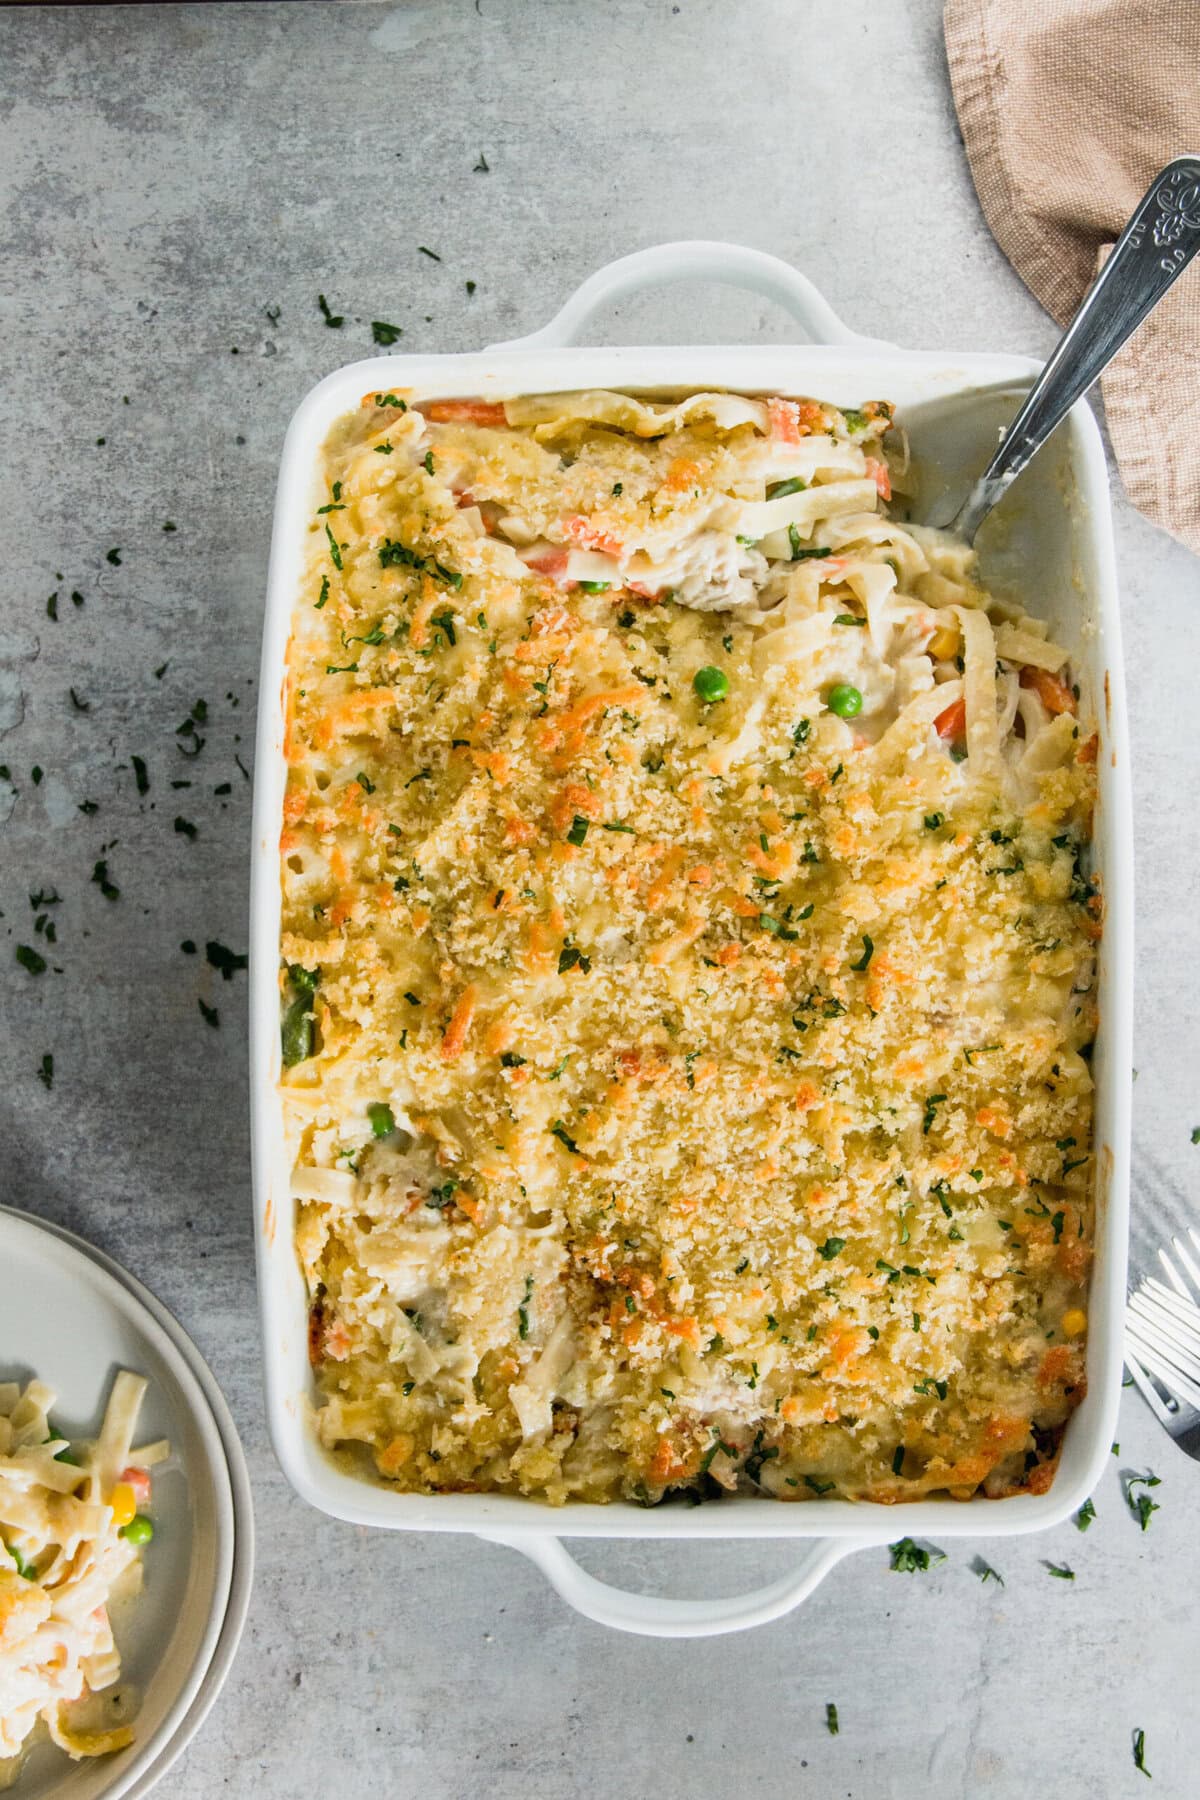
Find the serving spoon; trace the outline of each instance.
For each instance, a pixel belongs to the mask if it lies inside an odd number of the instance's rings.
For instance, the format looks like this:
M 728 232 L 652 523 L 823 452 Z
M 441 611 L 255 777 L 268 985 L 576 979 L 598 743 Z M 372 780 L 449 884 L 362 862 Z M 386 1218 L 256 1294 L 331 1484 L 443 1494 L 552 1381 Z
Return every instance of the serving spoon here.
M 1087 392 L 1122 346 L 1162 298 L 1200 248 L 1200 157 L 1184 156 L 1169 163 L 1150 185 L 989 463 L 956 513 L 934 521 L 972 544 L 984 520 L 1075 403 Z

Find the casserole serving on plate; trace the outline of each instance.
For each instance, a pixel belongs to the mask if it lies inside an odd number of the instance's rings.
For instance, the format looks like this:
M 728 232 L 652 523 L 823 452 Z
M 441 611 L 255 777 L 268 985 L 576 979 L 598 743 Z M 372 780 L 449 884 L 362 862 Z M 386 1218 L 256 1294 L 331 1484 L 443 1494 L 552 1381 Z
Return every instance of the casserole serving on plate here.
M 983 459 L 991 430 L 1013 407 L 1013 389 L 1029 367 L 994 358 L 966 358 L 957 366 L 850 339 L 799 276 L 757 255 L 720 246 L 667 246 L 596 277 L 555 323 L 560 332 L 600 297 L 653 275 L 686 273 L 741 280 L 786 302 L 825 333 L 855 348 L 547 353 L 518 346 L 472 358 L 390 359 L 359 365 L 325 381 L 300 409 L 287 442 L 274 544 L 257 792 L 253 931 L 256 1167 L 262 1233 L 259 1242 L 273 1435 L 289 1477 L 317 1504 L 364 1521 L 510 1535 L 595 1615 L 634 1629 L 684 1632 L 729 1629 L 794 1604 L 839 1554 L 894 1532 L 894 1518 L 833 1495 L 855 1495 L 903 1502 L 907 1531 L 1029 1530 L 1079 1504 L 1109 1439 L 1120 1334 L 1114 1329 L 1122 1294 L 1124 1092 L 1114 1073 L 1124 1067 L 1128 960 L 1121 947 L 1128 931 L 1127 867 L 1110 852 L 1126 826 L 1123 767 L 1113 749 L 1121 731 L 1108 546 L 1099 531 L 1102 459 L 1090 416 L 1081 410 L 1064 428 L 1010 507 L 1005 540 L 984 556 L 985 580 L 1023 597 L 1034 593 L 1051 640 L 1033 634 L 1016 613 L 995 623 L 997 636 L 965 588 L 952 548 L 891 527 L 886 545 L 869 517 L 848 515 L 890 484 L 877 439 L 886 420 L 833 408 L 797 429 L 797 414 L 766 400 L 780 393 L 836 396 L 857 405 L 867 395 L 887 393 L 910 433 L 926 505 L 940 463 L 967 468 Z M 802 1075 L 818 1063 L 834 1071 L 829 1092 L 842 1088 L 834 1104 L 818 1105 L 819 1083 L 803 1079 L 789 1104 L 812 1110 L 815 1143 L 824 1163 L 783 1171 L 769 1152 L 804 1135 L 780 1126 L 754 1171 L 766 1194 L 791 1184 L 811 1215 L 800 1218 L 771 1254 L 764 1239 L 707 1290 L 708 1273 L 693 1253 L 696 1233 L 690 1225 L 665 1248 L 655 1243 L 654 1271 L 665 1285 L 657 1294 L 643 1245 L 634 1171 L 615 1177 L 612 1204 L 630 1213 L 620 1244 L 602 1245 L 606 1231 L 587 1171 L 614 1158 L 612 1131 L 605 1144 L 599 1102 L 586 1081 L 587 1052 L 601 1038 L 611 1050 L 617 1021 L 578 1002 L 576 1028 L 544 1068 L 534 1011 L 522 1015 L 517 987 L 466 978 L 443 941 L 441 958 L 425 959 L 418 940 L 429 925 L 424 870 L 413 855 L 389 887 L 400 899 L 390 903 L 380 885 L 377 953 L 370 918 L 359 943 L 362 968 L 341 967 L 343 939 L 355 937 L 346 890 L 339 900 L 321 883 L 321 870 L 343 852 L 329 832 L 355 801 L 355 829 L 372 820 L 397 838 L 394 851 L 418 849 L 422 863 L 439 857 L 436 838 L 421 827 L 420 808 L 402 798 L 423 779 L 432 788 L 451 778 L 440 759 L 420 751 L 420 693 L 445 679 L 420 659 L 440 647 L 453 665 L 476 653 L 486 674 L 488 655 L 517 663 L 548 636 L 539 708 L 529 729 L 576 728 L 587 718 L 587 735 L 646 732 L 645 750 L 616 736 L 604 750 L 562 744 L 562 730 L 544 751 L 581 761 L 563 790 L 578 810 L 562 819 L 560 863 L 583 865 L 552 872 L 578 882 L 592 872 L 615 883 L 614 894 L 627 882 L 621 857 L 631 862 L 634 903 L 622 937 L 620 907 L 614 903 L 610 945 L 592 920 L 590 937 L 584 910 L 551 948 L 575 994 L 602 995 L 620 967 L 641 957 L 646 978 L 637 984 L 649 994 L 654 1019 L 634 1017 L 621 1081 L 609 1093 L 637 1124 L 646 1108 L 629 1100 L 644 1077 L 668 1077 L 673 1055 L 671 1039 L 683 1032 L 693 1051 L 675 1104 L 680 1144 L 685 1147 L 699 1093 L 727 1062 L 728 1034 L 705 1041 L 707 1023 L 675 1011 L 670 962 L 694 945 L 718 995 L 709 995 L 712 1013 L 746 1014 L 752 997 L 735 974 L 747 919 L 753 942 L 747 947 L 764 989 L 808 955 L 830 972 L 829 992 L 790 998 L 791 1041 L 766 1047 L 763 1060 L 784 1066 L 773 1082 L 780 1106 L 789 1063 Z M 823 810 L 825 785 L 845 774 L 837 747 L 845 740 L 846 758 L 873 743 L 870 757 L 900 753 L 906 784 L 916 790 L 913 755 L 896 741 L 906 731 L 928 734 L 930 722 L 952 744 L 965 716 L 966 739 L 956 757 L 970 774 L 997 750 L 978 735 L 977 721 L 994 717 L 995 658 L 1011 688 L 1011 707 L 999 707 L 1018 761 L 1043 771 L 1064 761 L 1072 771 L 1045 820 L 1047 842 L 1039 851 L 1031 813 L 1023 857 L 1010 848 L 1015 826 L 992 819 L 982 841 L 990 885 L 999 876 L 1010 891 L 996 915 L 996 970 L 1005 955 L 1003 933 L 1028 928 L 1023 947 L 1043 1008 L 1067 1008 L 1068 1034 L 1047 1049 L 1050 1064 L 967 1082 L 967 1092 L 913 1058 L 902 1039 L 888 1038 L 894 986 L 918 975 L 911 938 L 883 934 L 874 976 L 871 895 L 863 887 L 826 892 L 819 868 L 792 870 L 800 818 L 804 863 L 833 867 L 863 821 Z M 743 408 L 747 417 L 720 425 L 723 447 L 717 460 L 737 454 L 755 465 L 724 470 L 724 507 L 738 513 L 721 541 L 683 559 L 658 537 L 639 539 L 637 567 L 621 565 L 621 539 L 632 535 L 628 511 L 645 461 L 645 444 L 614 472 L 608 518 L 597 518 L 595 496 L 567 503 L 575 547 L 565 552 L 529 497 L 539 471 L 567 469 L 563 478 L 574 495 L 600 462 L 620 454 L 619 429 L 662 441 L 679 510 L 713 499 L 704 493 L 711 459 L 689 460 L 685 422 L 654 415 L 636 399 L 604 403 L 630 413 L 630 420 L 577 416 L 584 392 L 596 414 L 596 389 L 646 395 L 715 394 L 709 412 Z M 521 1494 L 540 1494 L 570 1503 L 552 1517 L 554 1530 L 595 1535 L 797 1535 L 825 1540 L 796 1575 L 748 1603 L 724 1602 L 715 1611 L 658 1601 L 627 1602 L 573 1571 L 572 1563 L 548 1535 L 552 1516 Z M 662 814 L 664 801 L 645 792 L 667 756 L 673 776 L 718 783 L 713 819 L 747 738 L 779 735 L 773 713 L 792 705 L 786 690 L 801 637 L 820 665 L 819 700 L 795 676 L 804 711 L 820 714 L 815 732 L 808 717 L 787 721 L 790 746 L 775 747 L 767 759 L 780 765 L 771 794 L 759 793 L 754 878 L 745 872 L 726 879 L 726 858 L 713 854 L 677 872 L 655 835 L 653 814 Z M 396 1257 L 443 1254 L 460 1269 L 468 1255 L 469 1220 L 498 1211 L 504 1179 L 511 1179 L 542 1242 L 496 1231 L 492 1245 L 514 1250 L 513 1283 L 493 1266 L 448 1324 L 413 1307 L 387 1311 L 394 1355 L 359 1356 L 372 1305 L 355 1309 L 364 1243 L 376 1261 L 386 1234 Z M 365 1063 L 380 1093 L 373 1099 L 359 1086 L 347 1104 L 347 1090 L 334 1095 L 337 1112 L 362 1113 L 363 1133 L 331 1143 L 328 1112 L 304 1125 L 308 1030 L 319 1011 L 325 1062 L 335 1070 L 354 1063 L 352 1037 L 384 978 L 383 957 L 403 989 L 413 1022 L 400 1034 L 400 1051 L 411 1060 L 433 1047 L 424 1082 L 432 1090 L 435 1076 L 446 1078 L 438 1154 L 426 1171 L 413 1171 L 413 1140 L 428 1134 L 428 1123 L 398 1117 L 393 1102 L 411 1103 L 411 1086 L 389 1077 L 388 1046 L 380 1042 L 356 1058 L 360 1075 Z M 1068 887 L 1081 888 L 1073 859 L 1089 804 L 1092 755 L 1100 791 L 1095 850 L 1107 908 L 1099 987 L 1103 1025 L 1094 1050 L 1097 1125 L 1094 1193 L 1090 1165 L 1061 1147 L 1086 1141 L 1088 1082 L 1079 1053 L 1091 1054 L 1086 945 L 1069 910 Z M 464 584 L 451 547 L 460 524 L 469 597 L 476 589 L 471 558 L 496 563 L 489 574 L 503 614 L 501 563 L 514 561 L 514 579 L 537 569 L 552 600 L 552 565 L 570 556 L 581 558 L 580 568 L 557 569 L 583 597 L 574 609 L 546 607 L 521 619 L 520 642 L 509 645 L 502 618 L 484 622 L 472 649 L 463 641 L 475 623 L 452 602 Z M 480 1344 L 511 1366 L 512 1405 L 535 1449 L 497 1458 L 491 1414 L 503 1410 L 492 1390 L 460 1399 L 458 1437 L 421 1435 L 425 1381 L 436 1382 Z M 971 1322 L 982 1289 L 974 1296 L 958 1285 L 974 1261 L 993 1263 L 989 1304 L 1009 1305 L 1024 1320 L 1022 1342 L 1002 1343 L 993 1369 L 981 1364 L 946 1409 L 947 1382 L 939 1372 L 937 1339 Z M 621 1288 L 625 1311 L 604 1326 L 560 1306 L 566 1272 L 552 1267 L 554 1195 L 561 1191 L 577 1244 L 584 1228 L 601 1261 L 623 1245 L 627 1261 L 587 1276 Z M 618 1329 L 628 1351 L 621 1380 L 640 1362 L 654 1398 L 634 1385 L 625 1438 L 610 1422 L 618 1404 L 602 1408 L 605 1438 L 593 1433 L 593 1448 L 617 1446 L 637 1477 L 604 1484 L 603 1456 L 581 1456 L 570 1434 L 588 1442 L 589 1390 L 581 1370 L 599 1387 L 610 1371 L 597 1350 Z M 279 1098 L 279 848 L 282 804 L 283 653 L 302 581 L 312 585 L 293 648 L 288 752 L 292 762 L 284 850 L 289 853 L 284 943 L 291 981 L 287 1134 Z M 683 641 L 627 610 L 620 615 L 628 640 L 612 651 L 622 668 L 598 670 L 592 688 L 614 701 L 590 712 L 586 679 L 582 698 L 562 679 L 584 638 L 616 645 L 620 635 L 586 615 L 612 602 L 600 598 L 612 586 L 644 600 L 643 613 L 670 587 L 670 605 L 659 609 L 683 621 Z M 370 1446 L 377 1471 L 396 1485 L 372 1487 L 352 1464 L 333 1465 L 317 1442 L 306 1346 L 308 1298 L 295 1260 L 292 1226 L 296 1200 L 301 1201 L 301 1244 L 316 1306 L 316 1360 L 347 1365 L 325 1370 L 322 1432 L 327 1442 L 358 1441 Z M 457 1096 L 460 1117 L 488 1112 L 488 1082 L 518 1125 L 511 1143 L 496 1142 L 494 1164 L 508 1159 L 508 1171 L 461 1158 L 448 1065 L 464 1061 L 464 1093 Z M 501 701 L 479 703 L 479 718 L 460 725 L 451 751 L 468 767 L 456 790 L 466 804 L 486 783 L 470 779 L 470 761 L 481 762 L 488 780 L 520 771 L 523 742 L 509 734 L 498 752 L 486 737 Z M 414 433 L 430 433 L 407 492 L 426 517 L 443 507 L 435 555 L 416 518 L 379 540 L 376 491 L 397 489 L 375 475 L 378 457 L 413 466 Z M 911 794 L 917 834 L 963 846 L 971 835 L 955 815 L 955 758 L 934 754 L 929 769 L 938 790 Z M 338 721 L 376 694 L 401 699 L 396 741 L 381 761 L 353 721 L 346 733 L 364 760 L 347 792 Z M 886 1413 L 872 1420 L 869 1407 L 827 1401 L 821 1426 L 821 1385 L 836 1398 L 841 1375 L 876 1386 L 885 1373 L 895 1400 L 915 1389 L 924 1415 L 897 1437 Z M 1060 1160 L 1027 1155 L 1020 1131 L 1012 1140 L 1029 1169 L 1007 1174 L 1003 1142 L 1013 1122 L 988 1099 L 987 1081 L 1031 1119 L 1037 1091 Z M 405 1158 L 423 1209 L 409 1244 L 400 1230 L 370 1236 L 370 1190 L 402 1175 Z M 835 1043 L 859 1020 L 865 1033 L 854 1054 L 875 1057 L 884 1039 L 898 1073 L 910 1071 L 915 1095 L 877 1078 L 855 1114 L 854 1061 L 838 1064 Z M 757 1489 L 722 1501 L 718 1508 L 640 1510 L 629 1500 L 654 1501 L 700 1468 L 723 1487 Z M 715 889 L 707 907 L 690 902 L 683 928 L 639 941 L 639 931 L 660 902 L 669 911 L 670 878 L 694 879 L 701 890 Z M 1062 1391 L 1033 1403 L 1034 1445 L 1027 1435 L 1031 1407 L 1015 1392 L 1006 1416 L 997 1365 L 1036 1358 L 1040 1384 Z M 936 987 L 934 963 L 947 936 L 961 872 L 945 862 L 945 873 L 924 883 L 926 900 L 946 915 L 935 922 L 925 972 Z M 1085 1266 L 1093 1200 L 1098 1211 L 1085 1396 L 1067 1428 L 1056 1473 L 1060 1427 L 1080 1395 L 1084 1296 L 1077 1289 Z M 1028 1186 L 1020 1212 L 1004 1203 L 981 1210 L 977 1200 L 956 1216 L 957 1164 L 985 1191 Z M 524 497 L 480 464 L 487 426 L 524 470 Z M 858 1211 L 872 1188 L 876 1213 L 882 1193 L 896 1187 L 895 1261 L 873 1253 L 891 1245 Z M 404 641 L 373 690 L 356 667 L 356 645 Z M 747 1143 L 736 1147 L 733 1175 L 774 1127 L 770 1112 L 746 1106 Z M 1065 684 L 1054 673 L 1069 657 L 1082 721 L 1095 718 L 1099 734 L 1084 755 Z M 319 449 L 366 392 L 371 398 L 328 467 L 321 470 Z M 963 1103 L 996 1143 L 996 1166 L 972 1146 L 963 1157 Z M 841 1134 L 862 1134 L 870 1106 L 879 1114 L 875 1154 L 841 1154 Z M 488 1296 L 515 1287 L 500 1336 L 477 1324 Z M 1004 1420 L 1011 1444 L 973 1441 L 965 1423 L 974 1396 L 989 1432 Z M 502 902 L 511 886 L 515 913 L 540 905 L 527 872 L 499 881 Z M 555 1460 L 544 1451 L 550 1398 L 564 1403 L 566 1431 L 555 1440 L 566 1454 Z M 369 1424 L 372 1395 L 383 1395 L 390 1361 L 403 1362 L 409 1378 Z M 737 621 L 746 601 L 766 594 L 776 634 Z M 912 1210 L 905 1169 L 910 1167 L 924 1200 L 931 1190 L 939 1232 L 930 1236 L 923 1214 Z M 752 1239 L 767 1231 L 768 1215 L 748 1224 L 751 1208 L 736 1200 L 733 1224 Z M 913 1499 L 920 1493 L 969 1495 L 987 1479 L 987 1519 L 973 1518 L 983 1500 Z M 622 810 L 605 805 L 603 756 L 619 776 Z M 829 920 L 862 927 L 850 948 L 829 944 Z M 997 1043 L 966 1045 L 965 1065 L 1005 1057 Z M 789 1488 L 823 1496 L 809 1505 L 766 1505 L 761 1494 L 792 1498 Z M 487 1032 L 490 1055 L 487 1082 L 479 1071 L 471 1031 Z M 314 518 L 329 542 L 322 574 L 311 553 Z M 462 817 L 464 850 L 484 835 L 485 820 Z M 720 1217 L 721 1183 L 703 1199 L 706 1225 Z M 425 596 L 404 621 L 391 616 L 403 593 Z M 552 1098 L 569 1117 L 542 1120 L 550 1082 L 562 1079 Z M 670 1366 L 655 1347 L 664 1335 L 683 1339 Z M 1052 1263 L 1068 1281 L 1032 1280 L 1033 1265 Z M 867 646 L 909 646 L 885 667 Z M 911 879 L 894 859 L 883 869 L 890 889 Z M 346 662 L 323 660 L 338 653 L 328 635 L 336 612 Z M 385 957 L 393 904 L 405 923 Z M 898 810 L 897 790 L 872 797 L 893 816 Z M 1093 505 L 1091 519 L 1069 504 L 1071 488 Z M 375 612 L 355 615 L 351 594 L 368 595 Z M 566 455 L 545 448 L 556 433 L 572 437 Z M 841 793 L 869 807 L 853 775 Z M 844 1160 L 828 1188 L 811 1178 Z M 523 395 L 563 395 L 531 410 Z M 665 1182 L 685 1213 L 698 1204 Z M 638 871 L 638 857 L 665 860 L 665 867 Z M 520 1114 L 536 1082 L 536 1117 Z M 508 822 L 519 838 L 529 829 L 511 809 Z M 837 1412 L 866 1416 L 847 1428 L 836 1423 Z M 523 1141 L 545 1127 L 530 1161 Z M 528 1371 L 512 1384 L 529 1337 Z M 369 535 L 371 556 L 361 558 L 356 533 Z M 342 1204 L 344 1236 L 327 1228 Z M 736 1251 L 733 1232 L 716 1247 L 722 1256 Z M 318 1010 L 311 995 L 316 981 L 328 982 Z M 751 1088 L 764 1085 L 750 1049 Z M 818 1347 L 799 1358 L 792 1339 Z M 890 1132 L 896 1143 L 890 1156 L 878 1152 Z M 689 771 L 679 759 L 692 753 L 701 763 Z M 489 1123 L 491 1136 L 504 1140 L 507 1127 Z M 336 953 L 329 948 L 329 924 L 339 933 Z M 551 494 L 552 510 L 561 513 L 564 494 Z M 1054 994 L 1052 976 L 1065 977 L 1065 991 Z M 671 690 L 687 686 L 686 710 Z M 856 1295 L 861 1317 L 848 1311 L 848 1296 Z M 692 825 L 710 817 L 697 802 Z M 1024 1409 L 1024 1422 L 1014 1434 L 1013 1415 Z M 309 829 L 318 811 L 323 839 Z M 822 925 L 824 940 L 805 942 Z M 505 811 L 498 791 L 491 812 Z

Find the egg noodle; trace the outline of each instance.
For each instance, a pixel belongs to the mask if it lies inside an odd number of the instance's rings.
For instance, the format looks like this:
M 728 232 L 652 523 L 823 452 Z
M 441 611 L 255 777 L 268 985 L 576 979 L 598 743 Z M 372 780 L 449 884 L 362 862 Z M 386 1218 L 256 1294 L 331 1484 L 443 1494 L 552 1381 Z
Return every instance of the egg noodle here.
M 71 1442 L 50 1424 L 56 1393 L 41 1381 L 0 1383 L 0 1787 L 11 1781 L 40 1721 L 54 1742 L 74 1758 L 100 1756 L 128 1746 L 134 1734 L 126 1723 L 97 1723 L 94 1705 L 75 1706 L 95 1695 L 108 1702 L 108 1717 L 119 1719 L 127 1710 L 126 1697 L 114 1688 L 121 1666 L 108 1611 L 111 1600 L 139 1592 L 142 1569 L 139 1546 L 151 1533 L 135 1506 L 149 1498 L 149 1469 L 169 1455 L 166 1441 L 134 1449 L 133 1436 L 146 1382 L 124 1370 L 115 1377 L 99 1437 L 92 1443 Z
M 434 402 L 391 390 L 331 431 L 289 650 L 282 867 L 282 1080 L 323 1443 L 401 1490 L 506 1490 L 548 1501 L 702 1499 L 735 1490 L 782 1500 L 998 1495 L 1050 1486 L 1065 1422 L 1082 1396 L 1093 1200 L 1091 1048 L 1100 899 L 1086 870 L 1097 752 L 1063 651 L 1021 607 L 983 591 L 966 544 L 902 520 L 906 455 L 889 406 L 709 393 L 649 398 L 606 392 Z

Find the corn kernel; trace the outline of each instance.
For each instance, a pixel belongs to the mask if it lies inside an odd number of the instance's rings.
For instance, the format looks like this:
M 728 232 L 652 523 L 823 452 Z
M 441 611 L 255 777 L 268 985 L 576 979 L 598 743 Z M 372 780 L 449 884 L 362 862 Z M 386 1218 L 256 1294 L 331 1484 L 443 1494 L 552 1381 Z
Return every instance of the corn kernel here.
M 136 1496 L 132 1486 L 125 1482 L 119 1482 L 114 1486 L 110 1502 L 114 1524 L 119 1528 L 128 1525 L 135 1516 L 137 1508 Z
M 1062 1320 L 1062 1327 L 1065 1334 L 1070 1337 L 1079 1337 L 1085 1333 L 1087 1325 L 1087 1315 L 1081 1308 L 1071 1308 L 1066 1311 Z
M 946 626 L 938 630 L 930 640 L 927 647 L 928 653 L 934 660 L 949 660 L 960 652 L 960 637 L 957 631 Z

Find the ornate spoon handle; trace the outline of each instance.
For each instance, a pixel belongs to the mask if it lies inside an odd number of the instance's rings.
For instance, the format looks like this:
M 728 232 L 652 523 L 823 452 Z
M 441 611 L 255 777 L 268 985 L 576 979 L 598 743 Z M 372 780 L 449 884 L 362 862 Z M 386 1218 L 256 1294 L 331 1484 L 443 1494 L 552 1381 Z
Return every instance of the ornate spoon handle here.
M 972 542 L 983 520 L 1076 401 L 1089 389 L 1129 337 L 1164 295 L 1200 247 L 1200 157 L 1186 156 L 1170 162 L 1152 182 L 989 464 L 948 528 Z

